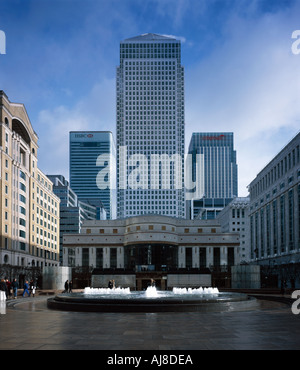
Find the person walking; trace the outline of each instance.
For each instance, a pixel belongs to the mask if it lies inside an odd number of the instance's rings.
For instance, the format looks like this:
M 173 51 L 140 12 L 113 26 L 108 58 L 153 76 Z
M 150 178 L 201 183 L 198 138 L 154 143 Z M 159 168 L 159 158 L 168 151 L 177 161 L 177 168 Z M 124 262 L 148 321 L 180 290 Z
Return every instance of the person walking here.
M 23 297 L 25 297 L 25 293 L 27 293 L 28 296 L 30 296 L 29 289 L 29 285 L 27 279 L 24 284 L 24 288 L 23 286 L 24 290 L 22 296 Z
M 72 293 L 72 279 L 69 283 L 69 293 Z
M 69 287 L 69 282 L 67 279 L 64 286 L 65 289 L 63 293 L 68 293 Z
M 14 279 L 12 283 L 12 287 L 13 291 L 14 299 L 17 299 L 17 294 L 19 286 L 19 285 L 16 279 Z
M 33 280 L 31 280 L 30 285 L 30 294 L 31 296 L 31 293 L 34 298 L 35 294 L 36 287 Z
M 0 286 L 0 291 L 6 292 L 5 293 L 5 297 L 7 300 L 7 287 L 6 283 L 4 279 L 1 279 Z
M 11 282 L 7 279 L 6 279 L 5 283 L 6 281 L 7 291 L 7 298 L 10 298 L 11 296 Z

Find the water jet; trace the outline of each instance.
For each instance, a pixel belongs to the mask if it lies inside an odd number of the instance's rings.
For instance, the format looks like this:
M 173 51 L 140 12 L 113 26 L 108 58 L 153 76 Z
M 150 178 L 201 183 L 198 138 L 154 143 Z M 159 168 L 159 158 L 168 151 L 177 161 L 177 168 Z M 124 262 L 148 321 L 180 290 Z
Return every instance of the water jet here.
M 82 293 L 67 293 L 59 294 L 47 301 L 48 308 L 69 311 L 98 312 L 146 312 L 150 313 L 157 312 L 213 312 L 230 311 L 255 307 L 257 304 L 257 300 L 245 294 L 229 292 L 221 292 L 216 288 L 175 288 L 171 291 L 161 291 L 154 287 L 149 287 L 144 291 L 132 291 L 128 288 L 117 288 L 113 289 L 107 288 L 94 288 L 86 287 Z

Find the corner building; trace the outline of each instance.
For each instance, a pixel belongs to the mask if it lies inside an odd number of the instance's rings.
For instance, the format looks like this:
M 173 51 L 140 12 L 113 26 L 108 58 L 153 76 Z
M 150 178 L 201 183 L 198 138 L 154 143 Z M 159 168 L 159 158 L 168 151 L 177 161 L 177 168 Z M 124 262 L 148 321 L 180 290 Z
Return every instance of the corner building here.
M 37 155 L 38 149 L 38 137 L 32 126 L 23 104 L 10 102 L 5 93 L 0 90 L 0 122 L 1 126 L 0 135 L 1 145 L 0 154 L 1 158 L 0 197 L 1 212 L 0 217 L 0 264 L 15 266 L 32 267 L 55 266 L 59 265 L 59 212 L 60 200 L 53 192 L 52 183 L 44 173 L 37 167 L 38 159 Z
M 180 41 L 173 38 L 149 33 L 127 39 L 120 43 L 120 65 L 117 69 L 117 152 L 117 218 L 122 218 L 146 214 L 157 214 L 185 218 L 184 167 L 184 70 L 181 64 L 181 46 Z
M 106 286 L 110 274 L 120 286 L 128 285 L 139 290 L 146 287 L 144 283 L 149 283 L 149 279 L 153 278 L 161 288 L 165 289 L 174 286 L 192 286 L 211 285 L 211 274 L 234 265 L 239 262 L 238 249 L 240 243 L 238 233 L 222 233 L 220 224 L 214 220 L 189 220 L 157 215 L 147 215 L 115 220 L 85 220 L 80 234 L 67 234 L 63 236 L 63 265 L 72 267 L 81 266 L 92 270 L 101 277 L 102 286 Z M 131 283 L 125 278 L 130 275 L 133 277 Z M 219 281 L 217 286 L 221 286 Z
M 300 269 L 300 132 L 258 173 L 254 180 L 249 184 L 250 202 L 250 208 L 249 212 L 250 222 L 250 256 L 252 262 L 266 267 L 267 272 L 272 271 L 272 275 L 278 278 L 274 283 L 280 285 L 284 281 L 292 288 L 300 285 L 299 273 Z

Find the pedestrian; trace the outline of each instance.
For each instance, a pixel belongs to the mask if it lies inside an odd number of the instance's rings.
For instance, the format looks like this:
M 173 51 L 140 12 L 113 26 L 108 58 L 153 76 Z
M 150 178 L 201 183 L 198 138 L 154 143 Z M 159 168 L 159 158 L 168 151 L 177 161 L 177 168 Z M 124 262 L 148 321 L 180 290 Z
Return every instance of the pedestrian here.
M 7 279 L 6 278 L 7 293 L 7 297 L 10 298 L 11 296 L 11 282 Z
M 1 279 L 0 286 L 0 291 L 4 291 L 5 292 L 5 296 L 7 299 L 7 287 L 6 283 L 4 279 Z
M 15 299 L 17 299 L 17 294 L 19 286 L 19 285 L 16 279 L 14 279 L 12 283 L 13 294 Z
M 27 280 L 26 280 L 23 287 L 24 291 L 23 292 L 22 297 L 25 297 L 25 293 L 27 293 L 28 296 L 30 296 L 29 289 L 29 285 Z
M 114 288 L 113 287 L 113 285 L 112 280 L 109 280 L 108 287 L 110 289 Z
M 36 288 L 33 280 L 31 280 L 30 285 L 30 296 L 32 293 L 33 298 L 35 296 L 35 292 Z
M 69 283 L 69 293 L 72 293 L 72 279 Z
M 69 282 L 67 279 L 64 286 L 65 289 L 63 293 L 68 293 L 69 287 Z

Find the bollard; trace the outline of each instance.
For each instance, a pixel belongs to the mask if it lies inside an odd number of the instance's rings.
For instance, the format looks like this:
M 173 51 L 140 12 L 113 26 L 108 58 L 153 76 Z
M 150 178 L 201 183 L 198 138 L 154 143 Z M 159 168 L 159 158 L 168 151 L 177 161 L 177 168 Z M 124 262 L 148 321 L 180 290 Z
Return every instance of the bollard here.
M 4 291 L 0 291 L 0 302 L 5 301 L 6 301 L 6 295 Z

